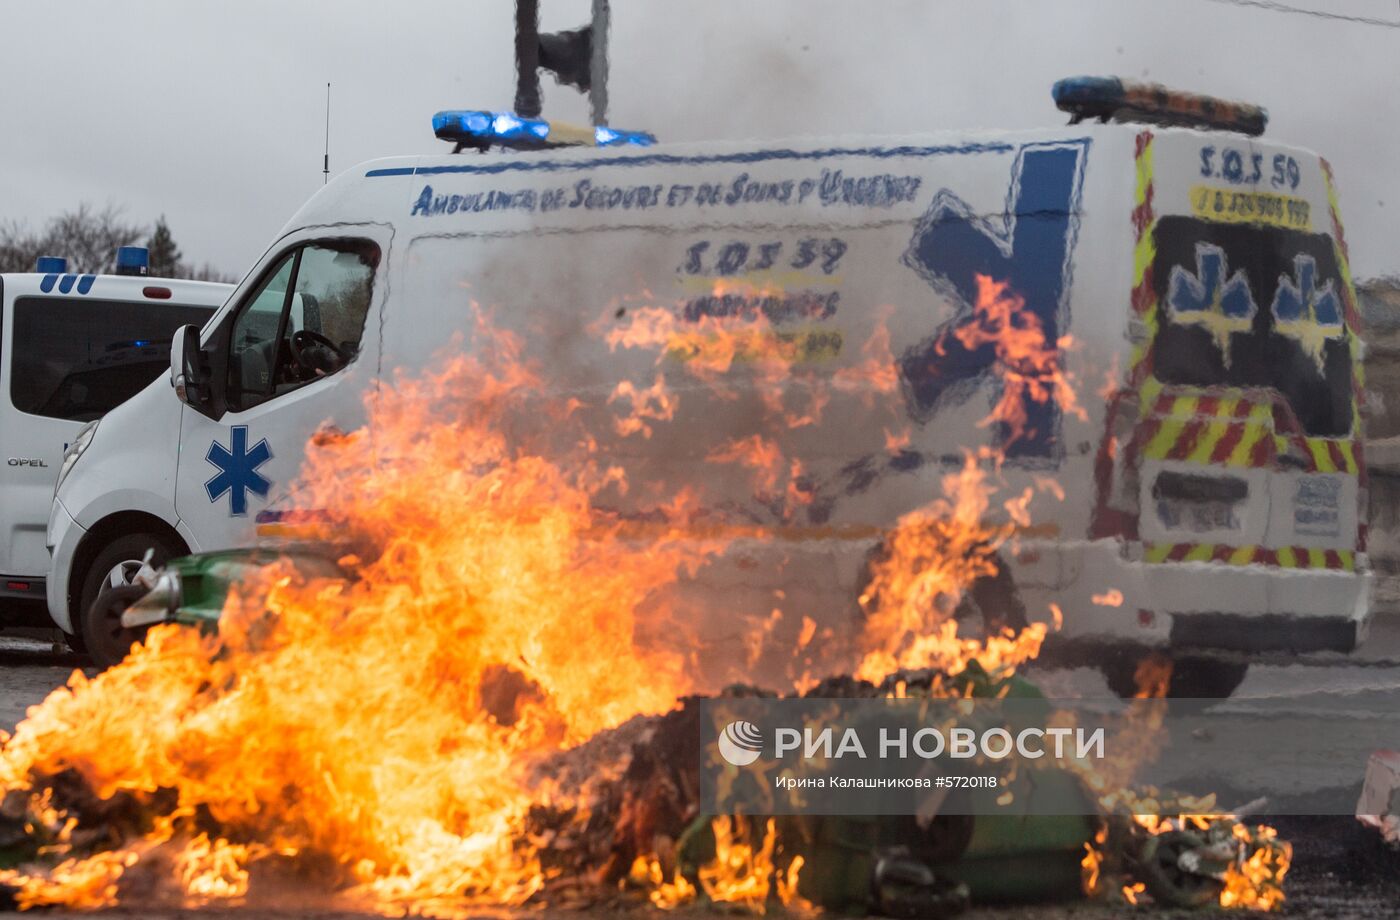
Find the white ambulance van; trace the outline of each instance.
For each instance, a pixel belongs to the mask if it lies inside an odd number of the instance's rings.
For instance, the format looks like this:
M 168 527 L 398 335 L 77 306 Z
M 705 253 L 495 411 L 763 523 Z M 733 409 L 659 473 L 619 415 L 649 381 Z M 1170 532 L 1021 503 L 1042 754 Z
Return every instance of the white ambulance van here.
M 51 503 L 67 447 L 86 439 L 91 423 L 167 373 L 172 335 L 185 324 L 205 322 L 234 289 L 229 285 L 146 277 L 146 251 L 138 247 L 123 247 L 118 253 L 118 275 L 70 274 L 63 258 L 41 257 L 35 273 L 0 274 L 0 505 L 0 625 L 51 625 L 43 610 L 50 559 L 45 538 Z
M 787 610 L 849 633 L 865 562 L 900 515 L 928 503 L 968 449 L 1005 436 L 979 423 L 1001 396 L 996 346 L 956 334 L 970 324 L 980 276 L 1005 285 L 1044 332 L 1077 382 L 1084 415 L 1026 399 L 1026 433 L 1003 447 L 1009 488 L 1054 478 L 1068 499 L 1037 492 L 1028 526 L 1004 559 L 1017 596 L 993 601 L 1047 619 L 1051 601 L 1064 610 L 1063 635 L 1174 653 L 1351 650 L 1368 622 L 1365 471 L 1361 448 L 1361 342 L 1334 177 L 1320 156 L 1260 138 L 1262 110 L 1081 78 L 1057 86 L 1059 104 L 1087 122 L 1044 131 L 568 150 L 497 156 L 421 156 L 371 162 L 343 174 L 304 205 L 213 320 L 176 346 L 172 376 L 111 413 L 71 450 L 50 523 L 50 612 L 61 629 L 100 633 L 86 613 L 113 566 L 153 549 L 155 558 L 253 544 L 257 525 L 297 506 L 290 489 L 314 434 L 362 426 L 364 394 L 398 370 L 428 367 L 455 334 L 472 348 L 474 302 L 518 334 L 554 389 L 576 393 L 604 452 L 671 484 L 698 483 L 715 519 L 760 526 L 777 540 L 737 545 L 698 577 L 730 618 L 767 617 L 780 590 Z M 746 327 L 795 349 L 797 368 L 834 377 L 868 362 L 867 344 L 886 329 L 905 438 L 892 448 L 889 419 L 870 410 L 869 392 L 835 387 L 819 424 L 763 432 L 803 465 L 800 507 L 773 501 L 740 466 L 705 462 L 719 447 L 754 435 L 761 412 L 754 362 L 734 361 L 723 399 L 686 390 L 674 419 L 651 439 L 618 433 L 607 397 L 621 379 L 651 384 L 657 352 L 609 348 L 599 333 L 628 324 L 630 306 L 663 304 L 680 331 Z M 486 112 L 440 113 L 438 135 L 477 148 L 492 134 L 549 140 L 550 125 Z M 1248 660 L 1225 658 L 1205 686 L 1228 693 Z M 716 661 L 743 659 L 722 643 L 746 632 L 731 625 L 716 634 Z M 683 340 L 665 358 L 674 380 L 685 376 Z

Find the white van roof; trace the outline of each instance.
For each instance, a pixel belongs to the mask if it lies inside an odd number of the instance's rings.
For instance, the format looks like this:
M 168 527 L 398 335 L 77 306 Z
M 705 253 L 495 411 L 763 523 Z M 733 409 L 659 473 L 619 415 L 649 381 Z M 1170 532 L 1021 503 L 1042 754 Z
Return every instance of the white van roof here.
M 0 273 L 0 284 L 7 299 L 22 296 L 83 297 L 98 300 L 112 300 L 159 303 L 167 302 L 215 307 L 221 306 L 236 287 L 230 284 L 142 276 L 66 273 Z
M 569 146 L 538 151 L 473 153 L 440 153 L 369 160 L 346 170 L 310 198 L 281 231 L 279 237 L 304 227 L 348 221 L 380 222 L 397 209 L 384 210 L 390 202 L 398 203 L 408 181 L 455 174 L 502 175 L 544 173 L 574 174 L 594 166 L 626 162 L 644 165 L 742 164 L 761 151 L 764 159 L 803 159 L 877 151 L 882 155 L 955 146 L 961 152 L 1003 152 L 1026 142 L 1133 136 L 1147 129 L 1159 137 L 1188 136 L 1206 141 L 1263 147 L 1316 157 L 1314 152 L 1265 137 L 1251 137 L 1233 132 L 1121 122 L 1105 123 L 1083 122 L 1035 129 L 1000 130 L 984 129 L 889 135 L 800 136 L 787 138 L 692 142 L 618 147 Z

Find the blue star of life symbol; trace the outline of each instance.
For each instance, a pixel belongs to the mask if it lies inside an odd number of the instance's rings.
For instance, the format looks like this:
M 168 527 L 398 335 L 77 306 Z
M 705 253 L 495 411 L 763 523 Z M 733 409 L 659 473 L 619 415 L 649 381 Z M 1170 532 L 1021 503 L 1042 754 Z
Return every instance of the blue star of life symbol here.
M 1017 150 L 1005 210 L 999 215 L 986 216 L 948 188 L 939 192 L 918 226 L 902 261 L 954 304 L 955 312 L 927 338 L 906 351 L 899 361 L 909 412 L 920 423 L 930 422 L 945 402 L 963 402 L 980 382 L 993 377 L 997 352 L 992 342 L 969 347 L 958 337 L 958 330 L 979 322 L 974 312 L 979 274 L 1006 284 L 1024 302 L 1020 310 L 1039 325 L 1048 344 L 1057 345 L 1067 314 L 1067 295 L 1072 279 L 1072 255 L 1077 236 L 1083 169 L 1090 141 L 1086 140 L 1027 145 Z M 1003 446 L 1007 457 L 1015 461 L 1055 460 L 1062 420 L 1055 401 L 1024 398 L 1022 410 L 1027 421 L 1023 434 Z
M 1177 321 L 1201 326 L 1208 331 L 1220 349 L 1225 366 L 1230 364 L 1229 337 L 1235 333 L 1247 333 L 1251 328 L 1257 309 L 1245 272 L 1239 269 L 1230 275 L 1226 254 L 1218 245 L 1198 243 L 1196 249 L 1196 275 L 1181 266 L 1174 266 L 1170 275 L 1167 299 L 1169 310 Z
M 212 442 L 205 460 L 221 471 L 206 482 L 205 487 L 211 503 L 217 502 L 226 492 L 230 495 L 230 512 L 234 517 L 247 514 L 247 493 L 251 491 L 264 499 L 270 491 L 271 482 L 257 472 L 258 468 L 270 460 L 273 455 L 265 438 L 248 449 L 248 426 L 233 426 L 230 432 L 230 447 L 226 448 L 216 441 Z

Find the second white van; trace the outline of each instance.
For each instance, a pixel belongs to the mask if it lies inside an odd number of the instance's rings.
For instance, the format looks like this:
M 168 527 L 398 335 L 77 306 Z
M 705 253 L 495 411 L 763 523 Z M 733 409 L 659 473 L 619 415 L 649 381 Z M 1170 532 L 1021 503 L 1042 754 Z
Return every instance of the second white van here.
M 63 258 L 41 258 L 38 272 L 0 274 L 0 625 L 49 625 L 45 612 L 46 582 L 50 561 L 45 536 L 56 481 L 62 474 L 65 451 L 90 436 L 90 424 L 167 372 L 172 335 L 185 324 L 203 324 L 233 291 L 232 285 L 148 277 L 143 274 L 113 275 L 69 272 Z M 124 246 L 122 254 L 139 262 L 145 258 L 144 250 Z

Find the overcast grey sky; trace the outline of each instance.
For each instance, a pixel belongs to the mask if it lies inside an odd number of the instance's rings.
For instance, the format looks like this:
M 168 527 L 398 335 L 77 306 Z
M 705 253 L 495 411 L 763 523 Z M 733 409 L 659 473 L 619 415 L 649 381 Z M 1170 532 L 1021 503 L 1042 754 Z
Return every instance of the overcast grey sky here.
M 651 130 L 666 141 L 1059 125 L 1048 91 L 1054 79 L 1073 74 L 1118 74 L 1256 102 L 1271 110 L 1270 137 L 1326 154 L 1337 172 L 1355 272 L 1363 277 L 1399 271 L 1400 30 L 1203 0 L 613 0 L 611 119 L 616 126 Z M 446 150 L 431 134 L 431 114 L 442 108 L 509 108 L 513 98 L 513 0 L 0 0 L 5 40 L 0 48 L 0 219 L 21 218 L 35 224 L 82 201 L 123 206 L 129 219 L 147 222 L 164 212 L 187 257 L 241 276 L 298 206 L 321 185 L 325 83 L 334 83 L 331 138 L 332 172 L 381 156 Z M 1284 0 L 1314 10 L 1400 21 L 1400 0 Z M 545 76 L 545 117 L 585 122 L 584 99 Z M 587 20 L 589 0 L 541 0 L 544 29 L 574 28 Z

